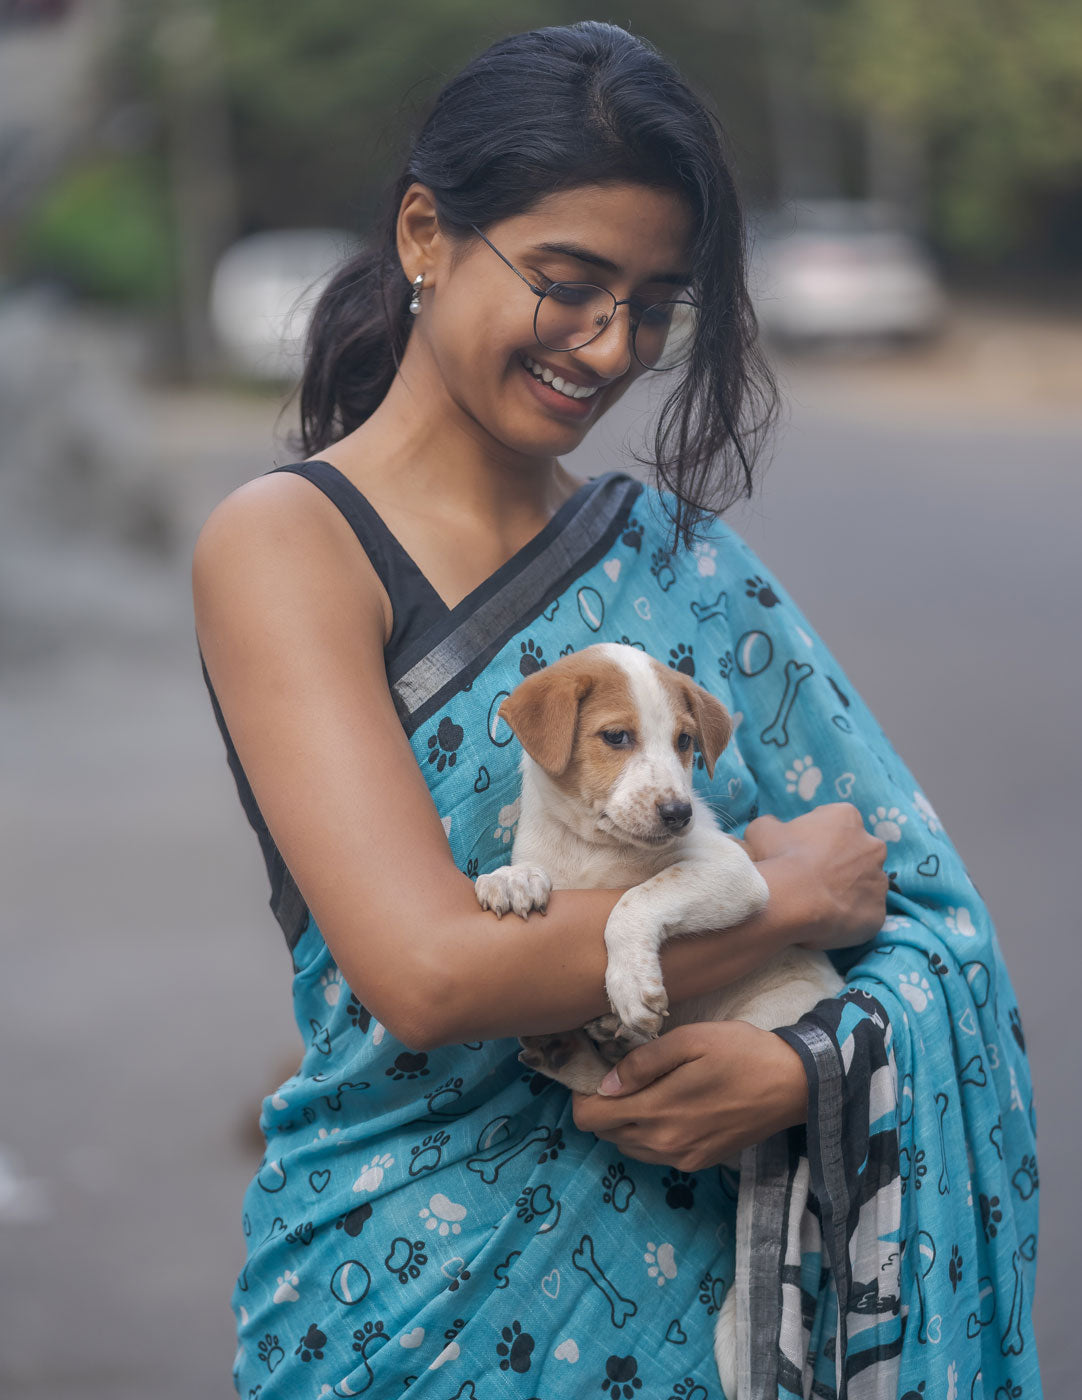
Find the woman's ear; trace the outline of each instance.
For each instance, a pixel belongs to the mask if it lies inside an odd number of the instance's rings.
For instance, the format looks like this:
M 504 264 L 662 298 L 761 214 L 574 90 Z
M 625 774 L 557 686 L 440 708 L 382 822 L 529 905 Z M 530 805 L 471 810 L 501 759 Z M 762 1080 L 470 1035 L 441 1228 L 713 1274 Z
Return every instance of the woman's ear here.
M 414 182 L 405 192 L 399 210 L 397 226 L 397 245 L 399 257 L 406 280 L 411 283 L 420 274 L 424 274 L 427 282 L 431 277 L 442 240 L 434 197 L 428 187 Z

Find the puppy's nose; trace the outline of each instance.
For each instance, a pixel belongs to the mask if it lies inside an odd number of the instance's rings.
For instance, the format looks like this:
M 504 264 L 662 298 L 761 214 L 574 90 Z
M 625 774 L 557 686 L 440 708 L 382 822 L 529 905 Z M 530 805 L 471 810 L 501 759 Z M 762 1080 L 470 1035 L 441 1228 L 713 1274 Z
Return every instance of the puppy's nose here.
M 666 826 L 674 830 L 679 830 L 687 826 L 692 816 L 692 807 L 689 801 L 671 801 L 657 804 L 658 813 Z

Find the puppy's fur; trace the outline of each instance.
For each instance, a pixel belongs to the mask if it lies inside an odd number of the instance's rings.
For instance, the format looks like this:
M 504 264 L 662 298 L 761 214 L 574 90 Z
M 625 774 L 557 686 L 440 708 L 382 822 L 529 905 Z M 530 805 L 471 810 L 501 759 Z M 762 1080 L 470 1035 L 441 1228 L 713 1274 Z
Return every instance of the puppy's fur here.
M 523 1038 L 522 1059 L 530 1066 L 581 1092 L 593 1093 L 613 1063 L 636 1044 L 678 1024 L 739 1018 L 765 1029 L 789 1023 L 843 985 L 825 955 L 794 947 L 725 989 L 668 1007 L 659 961 L 660 948 L 669 937 L 737 924 L 766 905 L 768 888 L 741 845 L 721 832 L 709 807 L 692 791 L 691 772 L 697 745 L 709 777 L 731 734 L 731 719 L 720 702 L 685 676 L 628 645 L 599 644 L 563 659 L 523 680 L 499 710 L 523 745 L 521 807 L 511 864 L 476 880 L 478 902 L 499 915 L 545 909 L 550 889 L 628 887 L 608 919 L 606 989 L 613 1012 L 580 1030 Z M 718 1319 L 715 1348 L 726 1393 L 733 1395 L 734 1289 Z

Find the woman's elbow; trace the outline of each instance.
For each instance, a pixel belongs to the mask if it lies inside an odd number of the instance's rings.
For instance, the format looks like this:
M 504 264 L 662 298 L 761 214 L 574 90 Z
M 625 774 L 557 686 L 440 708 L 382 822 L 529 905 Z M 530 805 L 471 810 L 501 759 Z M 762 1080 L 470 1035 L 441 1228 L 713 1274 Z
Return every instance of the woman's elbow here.
M 411 960 L 380 986 L 371 988 L 368 1001 L 358 990 L 357 995 L 371 1013 L 393 1037 L 415 1053 L 429 1052 L 441 1046 L 470 1039 L 471 1014 L 449 969 L 434 969 L 426 966 L 423 959 Z M 359 986 L 371 981 L 370 975 L 356 979 Z M 351 987 L 355 986 L 347 970 L 343 969 Z

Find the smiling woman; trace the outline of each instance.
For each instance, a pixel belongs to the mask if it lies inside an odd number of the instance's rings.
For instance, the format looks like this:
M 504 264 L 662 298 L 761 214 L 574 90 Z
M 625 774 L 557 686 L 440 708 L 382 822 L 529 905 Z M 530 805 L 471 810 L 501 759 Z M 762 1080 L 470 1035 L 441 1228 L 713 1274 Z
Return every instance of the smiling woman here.
M 192 576 L 203 668 L 242 802 L 268 862 L 272 905 L 292 955 L 294 1011 L 306 1049 L 298 1071 L 264 1102 L 265 1155 L 245 1197 L 246 1262 L 235 1288 L 238 1391 L 267 1400 L 368 1394 L 438 1400 L 592 1394 L 718 1400 L 713 1328 L 727 1297 L 750 1301 L 727 1372 L 728 1400 L 819 1394 L 885 1400 L 906 1388 L 929 1395 L 1038 1394 L 1029 1320 L 1037 1182 L 1022 1026 L 986 913 L 922 795 L 790 598 L 713 512 L 745 489 L 775 402 L 744 284 L 743 224 L 715 121 L 670 65 L 647 45 L 614 26 L 586 23 L 503 39 L 447 84 L 421 131 L 376 240 L 327 285 L 313 321 L 300 403 L 305 458 L 248 482 L 214 510 L 197 543 Z M 732 927 L 666 943 L 661 970 L 672 1002 L 726 987 L 792 944 L 846 953 L 849 990 L 776 1034 L 739 1022 L 679 1026 L 620 1061 L 621 1093 L 577 1100 L 518 1061 L 519 1038 L 580 1027 L 605 1013 L 606 925 L 622 890 L 559 889 L 544 916 L 497 920 L 478 906 L 474 881 L 506 863 L 519 815 L 520 748 L 500 711 L 519 681 L 600 640 L 651 651 L 733 713 L 733 737 L 720 755 L 686 753 L 697 791 L 745 840 L 770 893 L 765 910 Z M 669 386 L 654 446 L 662 493 L 620 473 L 580 482 L 559 461 L 640 375 L 657 372 Z M 599 729 L 598 763 L 624 759 L 634 721 L 598 694 L 582 707 Z M 717 1167 L 745 1150 L 737 1215 L 735 1175 Z

